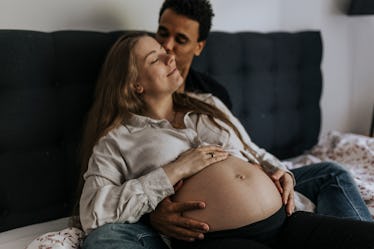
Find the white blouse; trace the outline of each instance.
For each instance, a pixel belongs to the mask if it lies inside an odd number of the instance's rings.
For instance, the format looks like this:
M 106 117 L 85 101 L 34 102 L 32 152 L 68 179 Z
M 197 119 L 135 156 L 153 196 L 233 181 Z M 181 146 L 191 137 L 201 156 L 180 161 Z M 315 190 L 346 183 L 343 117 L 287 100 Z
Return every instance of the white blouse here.
M 131 119 L 126 121 L 119 127 L 111 131 L 105 136 L 100 139 L 94 148 L 88 164 L 88 168 L 84 175 L 85 182 L 80 201 L 80 217 L 83 228 L 86 233 L 102 225 L 109 223 L 137 222 L 141 216 L 154 210 L 160 201 L 174 193 L 174 189 L 162 167 L 174 160 L 182 153 L 191 148 L 209 144 L 218 145 L 231 154 L 246 161 L 260 164 L 266 172 L 273 172 L 280 168 L 288 171 L 279 160 L 254 144 L 240 123 L 220 100 L 210 94 L 189 94 L 195 97 L 214 105 L 226 113 L 230 120 L 238 129 L 250 149 L 249 151 L 245 150 L 243 145 L 232 129 L 221 121 L 215 120 L 227 130 L 220 129 L 211 122 L 206 115 L 201 115 L 191 112 L 186 113 L 184 117 L 185 129 L 176 129 L 166 120 L 156 120 L 148 117 L 133 115 Z

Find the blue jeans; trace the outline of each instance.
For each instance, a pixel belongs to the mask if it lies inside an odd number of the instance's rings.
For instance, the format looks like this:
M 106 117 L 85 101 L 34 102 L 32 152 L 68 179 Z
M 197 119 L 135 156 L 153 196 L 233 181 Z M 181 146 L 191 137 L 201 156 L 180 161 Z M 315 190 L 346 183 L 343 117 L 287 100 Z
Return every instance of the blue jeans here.
M 148 224 L 140 222 L 130 224 L 126 223 L 120 224 L 121 223 L 113 224 L 106 224 L 92 231 L 85 239 L 82 245 L 82 249 L 168 249 L 168 246 L 164 242 L 158 232 L 151 228 Z
M 366 221 L 372 221 L 371 215 L 365 203 L 362 198 L 354 181 L 349 172 L 337 164 L 329 162 L 324 162 L 322 163 L 314 164 L 291 170 L 295 177 L 296 183 L 295 190 L 301 193 L 310 199 L 316 206 L 316 213 L 320 214 L 340 217 Z
M 353 179 L 347 171 L 337 164 L 325 162 L 327 163 L 314 164 L 291 170 L 294 173 L 297 183 L 294 189 L 306 196 L 316 204 L 316 213 L 360 220 L 372 221 L 371 216 L 365 204 L 360 195 Z M 131 224 L 107 224 L 100 227 L 90 233 L 83 243 L 82 249 L 164 249 L 168 248 L 157 232 L 148 225 L 141 222 Z

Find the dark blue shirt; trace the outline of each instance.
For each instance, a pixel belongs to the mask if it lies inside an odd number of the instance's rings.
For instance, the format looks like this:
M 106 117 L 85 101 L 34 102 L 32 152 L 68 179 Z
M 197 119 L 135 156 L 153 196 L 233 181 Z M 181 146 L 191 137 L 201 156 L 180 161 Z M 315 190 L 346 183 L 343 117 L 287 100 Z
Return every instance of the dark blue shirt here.
M 210 93 L 219 98 L 231 111 L 232 105 L 232 104 L 228 93 L 224 86 L 223 86 L 214 79 L 206 74 L 201 73 L 196 71 L 191 68 L 187 76 L 185 84 L 185 91 L 199 93 Z

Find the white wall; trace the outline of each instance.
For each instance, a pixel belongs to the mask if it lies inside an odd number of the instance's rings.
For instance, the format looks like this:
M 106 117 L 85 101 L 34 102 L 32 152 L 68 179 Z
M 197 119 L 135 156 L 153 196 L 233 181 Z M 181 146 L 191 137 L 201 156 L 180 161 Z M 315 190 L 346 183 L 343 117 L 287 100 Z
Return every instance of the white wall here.
M 233 1 L 221 0 L 211 0 L 216 15 L 214 19 L 213 30 L 234 31 L 248 30 L 253 31 L 293 31 L 309 29 L 322 30 L 324 46 L 324 53 L 322 66 L 324 81 L 324 85 L 321 106 L 323 111 L 322 122 L 322 135 L 330 130 L 368 134 L 374 102 L 374 48 L 374 16 L 358 17 L 351 17 L 344 14 L 343 9 L 347 0 L 237 0 Z M 43 0 L 0 0 L 0 29 L 26 29 L 48 31 L 67 29 L 75 29 L 98 30 L 104 31 L 126 29 L 140 29 L 155 31 L 157 26 L 158 10 L 163 0 Z

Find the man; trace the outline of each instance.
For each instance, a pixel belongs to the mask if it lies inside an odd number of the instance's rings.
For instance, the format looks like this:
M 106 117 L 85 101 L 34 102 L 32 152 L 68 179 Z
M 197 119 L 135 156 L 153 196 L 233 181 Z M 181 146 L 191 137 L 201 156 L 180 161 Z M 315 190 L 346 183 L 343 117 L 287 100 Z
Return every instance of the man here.
M 231 104 L 227 91 L 212 78 L 191 69 L 192 59 L 201 53 L 204 47 L 210 30 L 213 13 L 210 3 L 206 0 L 167 0 L 162 5 L 159 17 L 159 26 L 156 36 L 159 42 L 163 45 L 167 52 L 175 55 L 177 67 L 185 81 L 179 91 L 194 91 L 211 93 L 218 97 L 230 108 Z M 182 217 L 181 213 L 187 210 L 199 209 L 204 208 L 205 203 L 198 201 L 193 201 L 185 203 L 173 203 L 170 198 L 165 198 L 149 216 L 144 216 L 139 222 L 132 224 L 123 224 L 122 229 L 113 230 L 111 226 L 106 226 L 99 228 L 100 232 L 92 231 L 86 239 L 82 247 L 84 249 L 101 248 L 100 241 L 112 241 L 110 248 L 133 249 L 143 249 L 147 248 L 158 249 L 164 249 L 168 248 L 159 235 L 159 233 L 179 239 L 189 240 L 202 239 L 209 229 L 208 225 L 202 222 Z M 346 217 L 364 220 L 371 220 L 371 216 L 354 183 L 348 172 L 336 164 L 328 163 L 322 163 L 291 170 L 296 180 L 295 190 L 310 198 L 316 205 L 316 213 Z M 282 190 L 288 204 L 289 211 L 293 209 L 293 183 L 291 175 L 285 170 L 280 169 L 270 176 Z M 181 188 L 181 183 L 175 189 Z
M 220 98 L 230 109 L 231 105 L 226 90 L 210 77 L 190 69 L 194 56 L 199 56 L 205 45 L 211 25 L 211 20 L 214 15 L 210 3 L 204 0 L 169 0 L 164 2 L 161 8 L 159 18 L 159 26 L 157 31 L 156 38 L 163 46 L 167 52 L 175 55 L 177 66 L 186 83 L 181 87 L 181 91 L 191 91 L 208 92 Z M 353 218 L 363 220 L 371 220 L 370 214 L 357 189 L 353 180 L 345 170 L 336 164 L 328 163 L 322 163 L 291 170 L 296 179 L 295 189 L 310 198 L 316 205 L 316 212 L 322 214 Z M 196 239 L 204 236 L 199 230 L 204 231 L 205 224 L 182 217 L 178 214 L 184 211 L 204 207 L 204 203 L 199 202 L 181 203 L 173 203 L 168 199 L 163 201 L 151 215 L 151 225 L 164 234 L 181 239 Z M 288 183 L 284 179 L 288 174 L 284 171 L 277 171 L 272 177 L 275 182 Z M 290 188 L 283 184 L 283 189 Z M 340 196 L 336 194 L 340 192 Z

